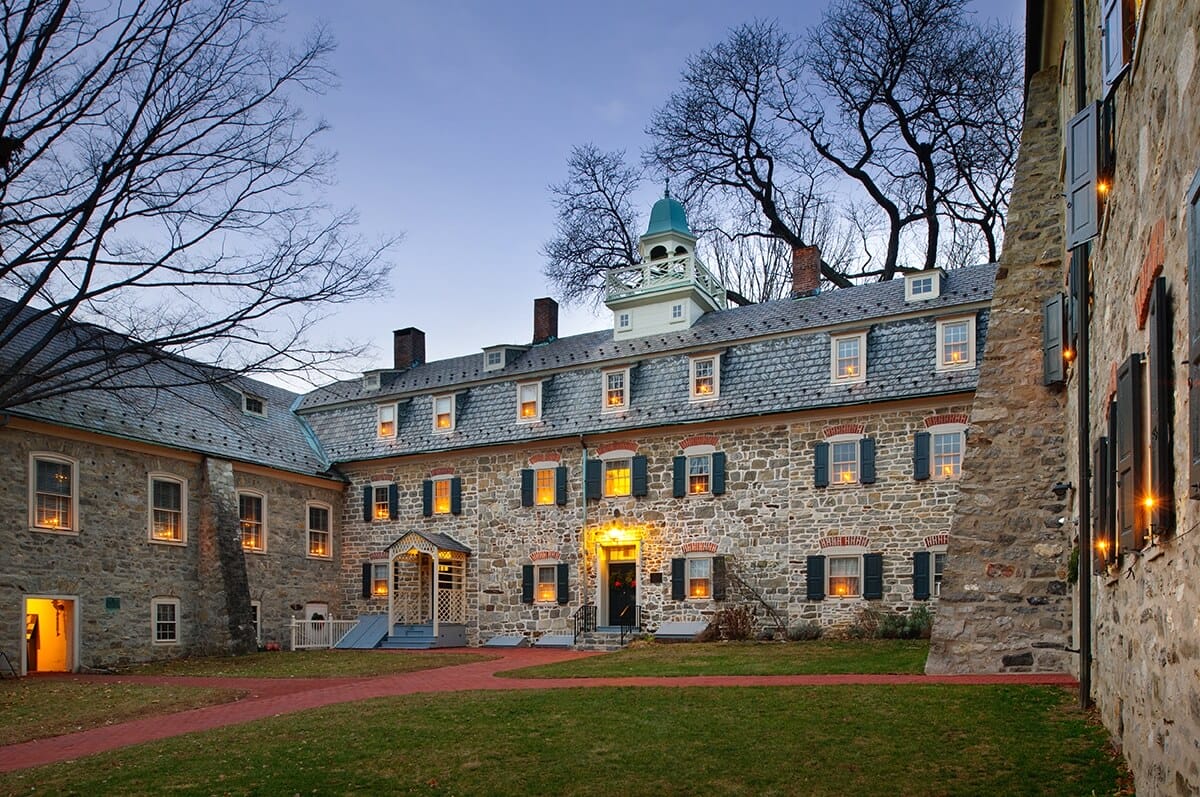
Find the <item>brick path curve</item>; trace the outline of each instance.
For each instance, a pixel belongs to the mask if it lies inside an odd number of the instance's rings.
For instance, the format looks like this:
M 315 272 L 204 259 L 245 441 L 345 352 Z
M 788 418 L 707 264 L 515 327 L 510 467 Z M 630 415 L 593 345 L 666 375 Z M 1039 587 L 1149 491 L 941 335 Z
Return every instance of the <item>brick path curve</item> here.
M 0 773 L 74 759 L 127 746 L 329 705 L 373 698 L 418 693 L 487 690 L 523 690 L 612 686 L 719 687 L 742 686 L 803 686 L 859 684 L 1004 684 L 1078 686 L 1077 681 L 1069 675 L 1049 673 L 981 675 L 821 675 L 622 677 L 535 679 L 496 677 L 498 672 L 529 666 L 554 663 L 599 654 L 566 650 L 521 648 L 504 650 L 466 651 L 496 654 L 497 658 L 423 671 L 360 678 L 268 679 L 220 677 L 70 675 L 37 677 L 64 677 L 100 682 L 158 684 L 242 689 L 250 693 L 238 701 L 120 723 L 56 737 L 0 747 Z M 419 651 L 380 655 L 422 655 Z

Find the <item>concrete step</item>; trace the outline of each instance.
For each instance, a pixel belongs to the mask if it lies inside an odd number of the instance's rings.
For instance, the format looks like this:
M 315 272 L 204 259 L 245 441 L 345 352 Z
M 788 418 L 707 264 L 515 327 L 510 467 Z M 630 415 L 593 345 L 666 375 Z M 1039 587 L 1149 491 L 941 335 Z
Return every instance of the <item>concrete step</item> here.
M 534 647 L 543 648 L 560 648 L 564 649 L 571 648 L 575 640 L 573 634 L 544 634 L 534 642 Z

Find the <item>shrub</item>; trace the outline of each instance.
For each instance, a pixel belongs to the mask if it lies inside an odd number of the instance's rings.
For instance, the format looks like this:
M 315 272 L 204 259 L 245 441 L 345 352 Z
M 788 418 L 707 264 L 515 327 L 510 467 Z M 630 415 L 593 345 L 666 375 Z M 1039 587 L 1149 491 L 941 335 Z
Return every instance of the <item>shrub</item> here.
M 714 619 L 719 625 L 721 638 L 728 640 L 747 640 L 752 637 L 754 630 L 754 618 L 752 613 L 746 606 L 737 606 L 720 610 Z
M 794 641 L 816 640 L 822 637 L 823 629 L 820 623 L 815 621 L 804 621 L 788 629 L 787 635 L 789 640 Z
M 877 610 L 871 607 L 863 607 L 858 612 L 853 621 L 843 628 L 844 639 L 865 639 L 878 638 L 880 625 L 883 620 L 883 615 Z

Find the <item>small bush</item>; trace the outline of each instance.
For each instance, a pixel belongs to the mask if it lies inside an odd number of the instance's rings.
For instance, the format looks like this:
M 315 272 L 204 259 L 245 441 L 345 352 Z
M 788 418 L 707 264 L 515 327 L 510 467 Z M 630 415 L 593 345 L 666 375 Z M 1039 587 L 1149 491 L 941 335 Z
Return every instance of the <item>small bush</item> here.
M 804 621 L 788 629 L 787 637 L 791 641 L 807 641 L 820 639 L 823 633 L 823 628 L 819 622 L 813 621 Z
M 721 638 L 728 640 L 747 640 L 752 637 L 754 630 L 754 618 L 752 613 L 746 606 L 736 606 L 731 608 L 719 610 L 716 617 L 719 623 Z
M 933 619 L 928 607 L 921 605 L 912 609 L 908 614 L 875 612 L 874 625 L 875 630 L 873 637 L 861 636 L 856 638 L 905 639 L 929 639 Z M 855 624 L 862 628 L 870 626 L 870 622 L 863 623 L 861 615 Z
M 853 621 L 843 629 L 844 639 L 867 639 L 878 638 L 880 625 L 883 621 L 884 615 L 872 607 L 863 607 L 858 612 Z

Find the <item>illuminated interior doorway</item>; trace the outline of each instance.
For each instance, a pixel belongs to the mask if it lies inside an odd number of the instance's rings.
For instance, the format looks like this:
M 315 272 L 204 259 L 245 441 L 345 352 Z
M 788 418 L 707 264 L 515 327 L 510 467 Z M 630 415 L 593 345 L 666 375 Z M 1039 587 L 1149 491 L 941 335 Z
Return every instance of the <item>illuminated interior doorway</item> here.
M 598 625 L 605 626 L 635 625 L 639 593 L 638 574 L 639 546 L 635 543 L 623 543 L 618 545 L 601 545 L 600 550 L 600 579 L 598 599 L 599 610 Z
M 74 598 L 55 596 L 25 597 L 24 603 L 25 639 L 23 666 L 24 673 L 45 672 L 72 672 L 76 670 L 77 629 L 76 602 Z

